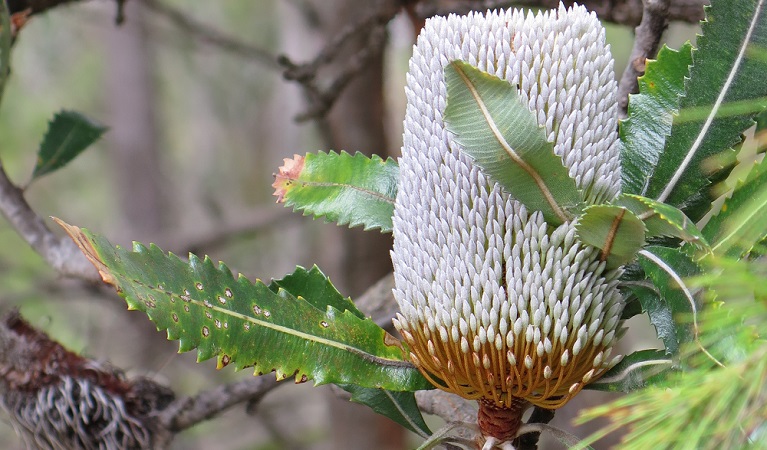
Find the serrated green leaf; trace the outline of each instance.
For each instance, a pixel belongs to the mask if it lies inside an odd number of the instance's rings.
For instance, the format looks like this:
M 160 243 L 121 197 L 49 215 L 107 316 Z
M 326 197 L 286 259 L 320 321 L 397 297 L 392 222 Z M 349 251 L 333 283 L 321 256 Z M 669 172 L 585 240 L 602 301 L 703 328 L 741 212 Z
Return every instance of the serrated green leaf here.
M 664 340 L 667 353 L 677 354 L 680 345 L 697 339 L 697 325 L 698 305 L 694 293 L 684 280 L 700 273 L 699 267 L 684 253 L 680 249 L 655 246 L 649 246 L 639 252 L 638 262 L 657 289 L 657 297 L 646 295 L 639 296 L 652 321 L 657 327 L 659 336 Z M 667 328 L 673 328 L 673 334 Z
M 627 393 L 644 388 L 665 378 L 664 374 L 672 368 L 673 360 L 660 350 L 640 350 L 626 356 L 617 364 L 597 380 L 585 386 L 585 389 L 614 392 L 620 392 Z
M 754 124 L 754 116 L 766 106 L 767 86 L 763 79 L 767 64 L 760 58 L 754 57 L 749 49 L 767 48 L 767 15 L 766 0 L 712 0 L 712 6 L 706 9 L 706 19 L 702 24 L 702 35 L 697 38 L 698 49 L 693 52 L 693 64 L 686 84 L 685 95 L 680 101 L 680 114 L 676 117 L 664 151 L 654 172 L 645 195 L 680 208 L 694 221 L 699 220 L 710 208 L 711 197 L 704 192 L 712 178 L 721 178 L 732 166 L 703 169 L 701 164 L 705 159 L 723 152 L 731 154 L 726 160 L 732 160 L 733 148 L 741 142 L 741 134 Z M 739 114 L 719 114 L 726 104 L 753 100 L 758 107 Z M 685 117 L 685 111 L 689 109 L 706 113 Z
M 556 225 L 571 219 L 573 212 L 577 212 L 582 206 L 582 199 L 575 183 L 564 166 L 560 157 L 554 153 L 553 144 L 547 141 L 544 131 L 539 127 L 533 114 L 518 98 L 517 87 L 492 75 L 481 71 L 464 62 L 454 61 L 445 68 L 447 87 L 447 103 L 444 118 L 448 130 L 456 135 L 456 140 L 481 169 L 517 200 L 521 201 L 528 209 L 541 211 L 549 224 Z
M 620 123 L 620 137 L 623 144 L 623 150 L 621 154 L 622 188 L 623 193 L 644 194 L 653 170 L 657 166 L 665 144 L 666 139 L 671 132 L 673 117 L 678 111 L 680 97 L 684 94 L 684 80 L 689 72 L 688 68 L 692 63 L 692 46 L 688 41 L 678 52 L 665 46 L 658 52 L 657 60 L 648 60 L 645 74 L 638 79 L 639 93 L 629 97 L 628 117 Z
M 432 433 L 422 416 L 417 404 L 414 393 L 410 392 L 395 392 L 379 389 L 364 388 L 359 386 L 349 385 L 338 385 L 343 389 L 352 394 L 351 401 L 368 406 L 379 414 L 389 418 L 417 434 L 423 437 L 429 437 Z
M 677 333 L 677 327 L 669 303 L 663 300 L 656 289 L 638 286 L 632 286 L 631 289 L 639 301 L 643 312 L 647 313 L 651 324 L 655 328 L 657 337 L 663 342 L 666 354 L 671 355 L 678 355 L 680 350 L 681 341 L 689 339 L 689 337 L 686 333 L 689 330 L 683 329 L 685 335 L 681 339 Z
M 634 260 L 637 252 L 641 249 L 645 242 L 645 225 L 639 218 L 626 208 L 613 205 L 593 205 L 585 208 L 582 215 L 577 219 L 576 228 L 579 239 L 583 242 L 601 250 L 601 260 L 607 260 L 607 268 L 615 268 Z
M 707 239 L 711 242 L 712 250 L 717 255 L 739 258 L 752 250 L 754 246 L 767 237 L 767 159 L 763 159 L 750 170 L 747 179 L 737 186 L 731 197 L 724 202 L 719 213 L 711 218 L 702 231 Z
M 285 164 L 280 168 L 273 185 L 278 201 L 301 211 L 306 215 L 311 215 L 352 227 L 362 225 L 365 230 L 380 228 L 382 232 L 390 232 L 392 228 L 392 219 L 394 203 L 397 191 L 399 167 L 393 159 L 384 160 L 375 155 L 370 158 L 361 153 L 351 155 L 342 151 L 341 153 L 329 152 L 310 153 L 305 156 L 295 155 L 294 159 L 285 159 Z
M 708 243 L 696 226 L 682 211 L 669 205 L 661 203 L 645 197 L 629 194 L 623 194 L 615 200 L 615 204 L 626 207 L 644 222 L 647 230 L 646 237 L 649 238 L 662 236 L 677 238 L 702 248 L 708 248 Z
M 299 267 L 292 273 L 279 280 L 274 280 L 270 283 L 269 288 L 273 293 L 278 293 L 281 288 L 287 291 L 295 297 L 300 297 L 319 309 L 324 310 L 329 306 L 341 312 L 348 311 L 361 319 L 365 319 L 364 314 L 360 311 L 349 297 L 343 297 L 319 268 L 315 265 L 308 271 L 302 267 Z
M 78 112 L 64 110 L 56 114 L 49 124 L 48 129 L 39 148 L 37 160 L 32 176 L 32 180 L 59 169 L 70 162 L 103 135 L 107 128 L 92 121 Z
M 317 383 L 355 384 L 364 387 L 403 391 L 428 389 L 432 386 L 413 365 L 403 360 L 405 350 L 399 342 L 369 319 L 361 319 L 349 310 L 340 311 L 328 305 L 324 311 L 313 306 L 322 303 L 298 298 L 281 288 L 276 294 L 259 280 L 252 282 L 241 275 L 236 279 L 222 262 L 217 268 L 209 258 L 202 260 L 191 254 L 188 263 L 152 245 L 148 248 L 136 242 L 133 252 L 112 246 L 105 238 L 57 220 L 99 271 L 104 281 L 113 285 L 128 304 L 129 308 L 144 311 L 160 330 L 167 330 L 168 338 L 179 341 L 180 352 L 197 348 L 199 362 L 216 356 L 219 368 L 231 364 L 237 369 L 252 367 L 257 374 L 275 371 L 278 380 L 294 376 L 298 383 L 312 379 Z

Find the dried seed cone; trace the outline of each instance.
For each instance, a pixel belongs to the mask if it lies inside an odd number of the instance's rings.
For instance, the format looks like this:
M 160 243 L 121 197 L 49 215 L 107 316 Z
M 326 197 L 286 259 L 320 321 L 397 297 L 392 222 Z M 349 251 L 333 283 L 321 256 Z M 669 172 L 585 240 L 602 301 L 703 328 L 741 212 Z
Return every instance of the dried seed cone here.
M 152 448 L 163 448 L 172 435 L 159 424 L 155 415 L 170 404 L 174 397 L 173 392 L 147 379 L 126 380 L 119 371 L 72 353 L 40 331 L 33 328 L 14 312 L 0 319 L 0 409 L 5 411 L 12 426 L 29 448 L 48 450 L 82 449 L 86 450 L 107 449 L 136 450 Z
M 438 387 L 470 399 L 482 399 L 506 408 L 519 398 L 545 408 L 557 408 L 610 367 L 609 355 L 616 339 L 623 303 L 617 287 L 620 270 L 606 270 L 597 250 L 578 241 L 573 222 L 551 227 L 538 212 L 531 212 L 484 176 L 446 131 L 442 116 L 447 102 L 443 68 L 453 60 L 463 60 L 518 86 L 521 99 L 526 102 L 589 202 L 610 201 L 620 190 L 619 143 L 617 133 L 617 106 L 612 57 L 604 40 L 604 30 L 595 15 L 578 6 L 560 9 L 535 15 L 510 10 L 430 19 L 417 40 L 407 80 L 407 106 L 400 171 L 400 184 L 394 212 L 394 247 L 392 253 L 396 285 L 394 293 L 401 310 L 394 323 L 410 347 L 412 361 Z

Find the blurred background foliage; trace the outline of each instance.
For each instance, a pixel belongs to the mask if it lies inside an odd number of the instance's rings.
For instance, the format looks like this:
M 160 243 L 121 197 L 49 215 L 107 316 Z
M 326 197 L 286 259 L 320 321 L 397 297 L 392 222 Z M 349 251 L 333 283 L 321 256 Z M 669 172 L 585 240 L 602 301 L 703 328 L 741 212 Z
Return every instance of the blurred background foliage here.
M 38 145 L 50 118 L 62 108 L 74 109 L 111 128 L 104 138 L 65 169 L 36 181 L 26 191 L 27 199 L 40 216 L 55 216 L 85 226 L 124 246 L 137 239 L 185 255 L 188 250 L 210 255 L 251 278 L 280 277 L 299 265 L 319 264 L 344 294 L 360 294 L 338 263 L 343 234 L 356 232 L 300 217 L 273 203 L 271 175 L 286 157 L 320 149 L 356 151 L 363 148 L 337 148 L 325 121 L 294 122 L 294 117 L 306 108 L 300 88 L 283 79 L 277 66 L 209 44 L 178 27 L 140 1 L 128 1 L 124 26 L 115 26 L 115 2 L 93 0 L 59 7 L 29 21 L 14 46 L 12 72 L 0 113 L 1 158 L 13 182 L 24 186 L 30 178 Z M 195 364 L 193 354 L 177 355 L 177 343 L 168 342 L 142 314 L 125 312 L 125 303 L 110 292 L 60 277 L 0 218 L 0 307 L 5 311 L 17 306 L 23 316 L 71 349 L 110 362 L 133 375 L 147 375 L 172 387 L 181 396 L 252 374 L 214 370 L 213 363 Z M 330 422 L 327 389 L 293 384 L 270 393 L 258 407 L 256 419 L 239 408 L 178 436 L 174 449 L 247 449 L 338 448 Z M 294 62 L 311 60 L 338 28 L 322 31 L 322 19 L 352 5 L 363 14 L 364 6 L 342 1 L 261 0 L 216 2 L 162 0 L 203 23 L 272 54 L 286 53 Z M 404 78 L 416 30 L 402 13 L 388 25 L 388 42 L 383 60 L 385 114 L 382 118 L 389 155 L 397 156 L 401 142 L 401 122 L 404 115 Z M 632 29 L 608 24 L 608 38 L 616 59 L 616 73 L 621 74 L 632 46 Z M 647 319 L 634 319 L 622 351 L 657 345 Z M 603 401 L 607 394 L 585 393 L 557 415 L 554 425 L 570 428 L 570 419 L 585 405 Z M 674 24 L 663 40 L 673 47 L 694 36 L 695 26 Z M 11 428 L 0 422 L 0 448 L 23 448 Z M 372 415 L 365 407 L 351 404 L 351 417 Z M 354 101 L 364 103 L 372 100 L 359 95 Z

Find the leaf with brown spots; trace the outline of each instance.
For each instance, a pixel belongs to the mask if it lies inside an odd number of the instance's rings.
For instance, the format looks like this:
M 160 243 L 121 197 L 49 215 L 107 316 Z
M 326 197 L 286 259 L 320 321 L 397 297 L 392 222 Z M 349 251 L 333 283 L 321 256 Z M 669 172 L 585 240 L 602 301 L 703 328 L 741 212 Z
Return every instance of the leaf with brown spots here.
M 239 370 L 251 366 L 256 373 L 275 372 L 278 380 L 294 377 L 297 382 L 312 379 L 318 384 L 347 384 L 398 391 L 411 391 L 431 388 L 430 384 L 413 365 L 406 361 L 401 347 L 392 343 L 392 337 L 370 319 L 359 316 L 348 299 L 342 300 L 319 270 L 306 271 L 300 267 L 292 281 L 281 281 L 287 286 L 295 285 L 294 281 L 304 279 L 303 286 L 320 286 L 327 283 L 324 289 L 302 291 L 296 296 L 278 285 L 274 291 L 258 279 L 254 283 L 241 275 L 235 278 L 223 262 L 217 266 L 208 258 L 200 259 L 191 253 L 187 262 L 152 245 L 148 247 L 136 242 L 132 252 L 111 244 L 104 238 L 83 229 L 59 222 L 99 270 L 104 280 L 115 287 L 130 309 L 144 311 L 160 330 L 166 330 L 169 339 L 178 340 L 180 351 L 198 350 L 199 362 L 215 357 L 219 368 L 230 364 Z
M 273 184 L 278 203 L 283 203 L 297 210 L 303 211 L 304 215 L 311 215 L 352 227 L 362 225 L 365 230 L 379 228 L 383 232 L 391 232 L 393 209 L 398 184 L 399 168 L 393 159 L 384 160 L 377 156 L 368 157 L 360 153 L 353 155 L 343 152 L 319 152 L 305 156 L 295 155 L 293 159 L 285 159 Z

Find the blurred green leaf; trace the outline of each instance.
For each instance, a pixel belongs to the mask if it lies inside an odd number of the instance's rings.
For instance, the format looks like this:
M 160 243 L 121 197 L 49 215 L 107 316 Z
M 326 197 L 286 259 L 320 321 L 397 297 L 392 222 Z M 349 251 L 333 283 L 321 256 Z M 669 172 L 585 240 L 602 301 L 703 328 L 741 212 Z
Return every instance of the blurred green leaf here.
M 99 271 L 104 281 L 114 286 L 131 309 L 145 312 L 160 330 L 167 330 L 169 340 L 179 340 L 180 352 L 197 348 L 199 362 L 216 356 L 218 368 L 232 364 L 237 370 L 252 366 L 257 374 L 275 371 L 279 380 L 294 376 L 298 383 L 314 378 L 316 384 L 334 383 L 401 391 L 413 391 L 432 387 L 413 365 L 403 360 L 405 351 L 401 343 L 369 319 L 361 319 L 350 310 L 340 311 L 322 299 L 314 299 L 310 302 L 283 289 L 274 292 L 259 280 L 252 282 L 241 275 L 236 279 L 222 262 L 216 267 L 208 257 L 202 260 L 191 254 L 188 263 L 152 245 L 148 248 L 136 242 L 133 252 L 112 246 L 105 238 L 57 220 Z
M 582 206 L 581 195 L 559 156 L 554 153 L 553 144 L 547 141 L 544 131 L 538 125 L 534 115 L 519 99 L 516 86 L 460 61 L 454 61 L 445 68 L 447 87 L 447 103 L 444 118 L 448 130 L 456 135 L 456 140 L 477 165 L 506 191 L 530 210 L 541 211 L 549 224 L 556 225 L 571 219 L 574 212 L 578 212 Z
M 658 164 L 667 138 L 671 131 L 673 117 L 678 111 L 680 98 L 684 93 L 684 80 L 689 72 L 689 67 L 692 63 L 691 45 L 688 41 L 678 52 L 665 46 L 658 52 L 657 60 L 648 60 L 644 76 L 638 78 L 639 93 L 629 97 L 628 117 L 620 123 L 620 137 L 623 144 L 623 150 L 621 154 L 622 186 L 623 193 L 644 194 L 654 169 Z
M 586 385 L 585 389 L 615 392 L 631 392 L 645 387 L 663 379 L 666 372 L 672 368 L 673 360 L 661 350 L 650 349 L 633 352 L 625 357 L 617 364 L 598 379 Z
M 578 418 L 579 424 L 603 415 L 614 423 L 586 438 L 586 442 L 593 442 L 621 425 L 629 432 L 623 437 L 621 449 L 693 449 L 697 450 L 740 449 L 763 449 L 767 444 L 767 437 L 758 430 L 764 426 L 767 401 L 764 393 L 764 382 L 767 378 L 767 351 L 763 348 L 749 355 L 748 359 L 738 364 L 723 368 L 679 374 L 673 385 L 653 387 L 635 392 L 616 401 L 590 409 Z
M 36 165 L 32 175 L 32 180 L 59 169 L 69 163 L 87 148 L 101 137 L 108 128 L 97 124 L 78 112 L 70 111 L 62 111 L 57 113 L 49 124 L 48 129 L 40 146 Z
M 579 239 L 585 243 L 601 250 L 601 258 L 607 261 L 607 268 L 615 268 L 634 260 L 637 252 L 641 249 L 645 242 L 645 225 L 639 218 L 626 208 L 613 205 L 592 205 L 584 209 L 583 213 L 578 219 L 576 225 Z
M 720 305 L 714 308 L 706 308 L 701 317 L 701 338 L 718 357 L 727 362 L 726 367 L 716 365 L 690 347 L 683 350 L 680 359 L 694 363 L 684 371 L 668 372 L 666 380 L 629 394 L 611 402 L 586 410 L 577 421 L 581 423 L 599 417 L 606 418 L 610 422 L 584 440 L 591 443 L 620 427 L 628 432 L 623 437 L 621 449 L 639 450 L 650 449 L 767 449 L 767 437 L 764 433 L 765 415 L 767 404 L 764 387 L 767 379 L 767 346 L 763 338 L 767 329 L 767 300 L 764 287 L 764 265 L 762 261 L 738 261 L 728 258 L 707 258 L 706 272 L 691 283 L 699 288 L 706 288 L 711 293 L 715 292 Z
M 703 233 L 710 242 L 715 254 L 737 258 L 749 253 L 754 247 L 767 236 L 767 160 L 763 159 L 750 170 L 747 178 L 736 187 L 731 197 L 724 202 L 719 213 L 712 217 L 703 229 Z
M 395 392 L 379 389 L 366 388 L 352 385 L 340 385 L 338 386 L 352 394 L 351 401 L 368 406 L 376 412 L 391 419 L 422 437 L 429 437 L 432 433 L 425 422 L 418 407 L 414 393 L 410 392 Z
M 382 232 L 390 232 L 392 228 L 392 217 L 398 182 L 399 168 L 395 161 L 391 159 L 384 160 L 377 156 L 370 158 L 359 152 L 352 156 L 346 152 L 336 153 L 319 152 L 314 154 L 310 153 L 305 156 L 296 155 L 293 159 L 285 159 L 285 164 L 280 168 L 273 185 L 278 201 L 310 215 L 353 227 L 363 224 L 365 230 L 376 228 L 380 228 Z
M 720 179 L 731 170 L 733 164 L 720 164 L 716 167 L 701 167 L 704 160 L 715 155 L 725 155 L 725 161 L 734 161 L 734 149 L 741 141 L 743 132 L 753 125 L 755 116 L 767 103 L 767 84 L 764 79 L 767 63 L 760 58 L 756 58 L 749 50 L 767 48 L 767 14 L 763 0 L 714 0 L 706 12 L 706 20 L 702 22 L 701 34 L 697 40 L 698 47 L 693 53 L 693 61 L 688 79 L 685 83 L 685 95 L 680 99 L 679 114 L 674 119 L 672 130 L 644 195 L 683 209 L 693 221 L 697 221 L 710 209 L 711 197 L 706 191 L 712 179 Z M 731 103 L 753 101 L 753 107 L 737 114 L 720 114 L 722 108 Z M 690 117 L 686 116 L 686 110 L 692 111 Z

